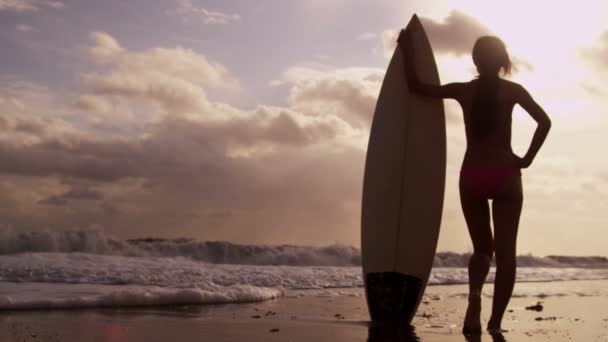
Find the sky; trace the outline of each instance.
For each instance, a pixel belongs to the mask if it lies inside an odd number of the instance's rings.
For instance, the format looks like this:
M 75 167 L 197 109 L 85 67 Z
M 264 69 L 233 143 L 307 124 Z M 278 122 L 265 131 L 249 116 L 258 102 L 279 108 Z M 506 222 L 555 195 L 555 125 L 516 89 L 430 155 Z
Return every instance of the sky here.
M 0 0 L 0 228 L 19 231 L 98 229 L 119 237 L 184 237 L 252 244 L 326 245 L 335 243 L 359 246 L 362 179 L 368 135 L 377 96 L 400 29 L 415 12 L 420 16 L 433 46 L 442 82 L 467 81 L 476 76 L 469 52 L 477 36 L 494 33 L 505 41 L 517 70 L 508 78 L 525 86 L 553 120 L 553 129 L 533 165 L 523 172 L 525 202 L 519 231 L 518 254 L 608 255 L 608 160 L 603 149 L 608 147 L 608 11 L 605 0 L 551 3 L 551 9 L 542 5 L 549 2 L 448 0 L 424 1 L 368 0 L 161 0 L 104 1 L 82 0 Z M 457 196 L 457 176 L 466 145 L 461 110 L 455 102 L 446 101 L 448 152 L 446 195 L 438 251 L 471 252 L 472 248 Z M 516 153 L 524 154 L 536 124 L 518 107 L 514 113 L 513 146 Z

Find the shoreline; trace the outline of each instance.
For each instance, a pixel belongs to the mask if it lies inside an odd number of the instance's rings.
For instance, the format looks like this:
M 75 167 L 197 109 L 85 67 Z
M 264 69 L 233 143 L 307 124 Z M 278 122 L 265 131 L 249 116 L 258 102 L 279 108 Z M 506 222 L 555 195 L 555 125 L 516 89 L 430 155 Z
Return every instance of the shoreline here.
M 466 285 L 436 285 L 429 287 L 413 321 L 414 330 L 403 327 L 390 329 L 370 325 L 363 288 L 322 289 L 318 290 L 287 290 L 283 297 L 263 302 L 155 307 L 106 308 L 67 310 L 36 310 L 0 311 L 0 341 L 35 341 L 72 342 L 89 340 L 112 341 L 165 341 L 172 339 L 188 341 L 198 339 L 217 341 L 385 341 L 467 341 L 460 332 L 467 301 L 461 294 L 467 291 Z M 580 341 L 605 342 L 608 338 L 608 296 L 603 289 L 608 288 L 608 280 L 578 281 L 539 283 L 516 283 L 516 291 L 535 290 L 526 288 L 542 286 L 547 293 L 574 293 L 569 295 L 518 297 L 512 298 L 502 326 L 510 331 L 503 335 L 507 341 Z M 488 296 L 483 296 L 482 325 L 487 321 L 492 299 Z M 597 295 L 590 296 L 573 294 L 583 288 L 597 289 Z M 544 310 L 537 312 L 525 308 L 541 301 Z M 497 338 L 485 333 L 474 341 L 493 341 Z M 484 288 L 484 293 L 493 291 L 489 283 Z
M 292 289 L 276 288 L 259 288 L 265 291 L 271 291 L 276 294 L 268 298 L 233 300 L 229 299 L 205 302 L 201 302 L 191 296 L 158 301 L 158 296 L 176 291 L 184 293 L 198 290 L 187 288 L 168 288 L 155 286 L 55 283 L 33 282 L 10 282 L 0 281 L 0 314 L 14 312 L 100 310 L 112 310 L 162 308 L 178 310 L 186 306 L 240 305 L 270 301 L 292 296 L 296 293 L 311 295 L 336 296 L 342 293 L 347 293 L 352 296 L 365 296 L 364 287 L 333 287 Z M 608 296 L 608 287 L 588 285 L 598 281 L 608 283 L 608 279 L 580 279 L 567 281 L 549 280 L 516 282 L 512 298 L 539 298 L 560 297 L 572 295 L 583 296 Z M 443 296 L 467 298 L 467 284 L 455 283 L 446 284 L 428 284 L 421 302 L 425 302 Z M 486 282 L 481 296 L 487 298 L 492 298 L 492 282 Z M 48 301 L 49 290 L 58 291 L 52 294 L 63 298 L 63 302 Z M 90 295 L 94 293 L 105 293 L 102 300 Z M 27 298 L 31 304 L 18 305 Z M 547 288 L 546 284 L 561 284 Z M 583 286 L 576 288 L 577 283 Z M 521 292 L 522 287 L 527 290 Z

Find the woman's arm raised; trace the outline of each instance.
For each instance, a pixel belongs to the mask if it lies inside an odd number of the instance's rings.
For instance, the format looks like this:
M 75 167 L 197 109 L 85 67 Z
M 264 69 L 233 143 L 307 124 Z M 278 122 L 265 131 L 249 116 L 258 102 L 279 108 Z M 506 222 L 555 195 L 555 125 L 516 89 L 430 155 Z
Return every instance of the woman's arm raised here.
M 444 85 L 433 85 L 420 82 L 415 69 L 414 56 L 414 50 L 411 42 L 412 38 L 407 30 L 402 30 L 398 39 L 398 45 L 402 52 L 404 63 L 405 74 L 410 92 L 426 96 L 438 98 L 449 98 L 458 100 L 461 96 L 464 88 L 464 83 L 452 83 Z

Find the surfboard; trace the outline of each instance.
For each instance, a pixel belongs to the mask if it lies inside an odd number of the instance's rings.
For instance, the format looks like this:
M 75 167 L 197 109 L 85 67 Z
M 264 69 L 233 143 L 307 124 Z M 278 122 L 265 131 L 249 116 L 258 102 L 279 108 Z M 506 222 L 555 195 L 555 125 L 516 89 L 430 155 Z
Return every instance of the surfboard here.
M 396 320 L 410 323 L 416 311 L 429 278 L 436 249 L 441 222 L 445 185 L 446 153 L 445 115 L 442 100 L 410 94 L 404 72 L 402 51 L 397 47 L 389 64 L 376 105 L 368 145 L 363 184 L 361 230 L 361 246 L 363 275 L 367 302 L 370 315 L 373 321 Z M 431 46 L 418 17 L 414 15 L 405 29 L 412 31 L 411 43 L 414 47 L 414 61 L 419 79 L 424 83 L 439 85 L 439 77 Z

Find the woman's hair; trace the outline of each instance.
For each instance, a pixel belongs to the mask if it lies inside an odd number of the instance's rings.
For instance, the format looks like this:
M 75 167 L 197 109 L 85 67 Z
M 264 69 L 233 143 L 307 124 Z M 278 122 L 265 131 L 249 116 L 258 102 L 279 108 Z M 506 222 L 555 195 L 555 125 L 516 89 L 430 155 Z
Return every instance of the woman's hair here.
M 472 115 L 472 137 L 478 141 L 484 140 L 488 135 L 495 121 L 495 112 L 498 104 L 497 97 L 499 81 L 499 74 L 502 68 L 505 75 L 510 73 L 512 65 L 504 43 L 498 37 L 492 36 L 483 36 L 476 41 L 473 48 L 472 56 L 479 75 L 473 100 Z
M 472 55 L 474 63 L 481 77 L 482 76 L 490 75 L 494 76 L 498 74 L 501 68 L 507 76 L 510 73 L 512 65 L 508 54 L 505 45 L 500 38 L 493 36 L 482 36 L 474 44 Z

